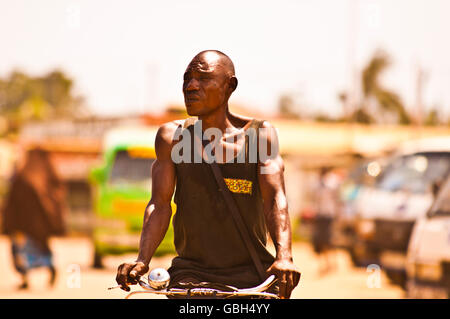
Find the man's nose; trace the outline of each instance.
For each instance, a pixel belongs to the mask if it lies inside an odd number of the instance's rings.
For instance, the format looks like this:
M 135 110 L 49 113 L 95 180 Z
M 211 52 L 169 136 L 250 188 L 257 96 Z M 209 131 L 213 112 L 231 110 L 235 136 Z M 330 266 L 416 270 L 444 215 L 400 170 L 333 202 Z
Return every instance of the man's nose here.
M 191 79 L 186 85 L 185 90 L 188 91 L 194 91 L 199 90 L 199 81 L 198 81 L 195 79 Z

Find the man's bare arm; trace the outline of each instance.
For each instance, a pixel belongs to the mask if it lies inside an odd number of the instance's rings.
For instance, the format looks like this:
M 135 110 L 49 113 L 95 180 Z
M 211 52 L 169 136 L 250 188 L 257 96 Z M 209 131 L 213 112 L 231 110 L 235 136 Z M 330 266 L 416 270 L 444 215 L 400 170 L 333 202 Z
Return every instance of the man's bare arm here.
M 159 245 L 163 239 L 168 229 L 172 213 L 171 205 L 171 201 L 175 186 L 176 179 L 175 168 L 174 164 L 171 159 L 171 151 L 173 144 L 173 136 L 177 126 L 176 122 L 171 122 L 162 126 L 158 131 L 155 142 L 156 159 L 152 167 L 152 195 L 144 214 L 144 219 L 139 248 L 139 253 L 136 262 L 132 263 L 125 263 L 119 266 L 116 280 L 123 290 L 129 291 L 128 283 L 134 284 L 139 276 L 145 274 L 148 270 L 148 266 L 153 255 Z
M 276 251 L 276 258 L 274 263 L 267 272 L 276 274 L 280 280 L 280 293 L 281 297 L 288 298 L 300 279 L 300 273 L 293 263 L 291 247 L 291 229 L 284 183 L 284 163 L 277 151 L 275 154 L 267 154 L 268 157 L 259 161 L 258 168 L 258 177 L 263 200 L 263 206 L 267 228 L 274 244 Z M 275 129 L 268 122 L 264 122 L 260 134 L 260 139 L 267 144 L 267 149 L 270 150 L 272 143 L 278 143 Z

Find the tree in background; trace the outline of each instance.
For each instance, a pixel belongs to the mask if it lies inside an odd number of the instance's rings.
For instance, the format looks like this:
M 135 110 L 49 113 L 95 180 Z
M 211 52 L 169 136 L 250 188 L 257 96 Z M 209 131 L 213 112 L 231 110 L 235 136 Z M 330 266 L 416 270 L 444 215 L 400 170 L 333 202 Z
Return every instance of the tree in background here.
M 278 111 L 281 116 L 289 118 L 300 118 L 300 115 L 297 109 L 298 109 L 297 104 L 293 95 L 285 93 L 280 96 L 278 103 Z
M 424 125 L 429 126 L 435 126 L 441 124 L 443 124 L 441 120 L 440 119 L 439 113 L 437 108 L 432 108 L 427 114 L 424 121 Z
M 390 115 L 395 116 L 398 123 L 401 124 L 410 124 L 411 122 L 409 115 L 408 115 L 400 98 L 396 93 L 388 89 L 384 88 L 380 82 L 380 75 L 391 65 L 390 57 L 384 52 L 379 50 L 374 55 L 362 72 L 361 79 L 363 98 L 362 104 L 356 112 L 360 112 L 359 117 L 362 118 L 366 116 L 379 119 L 379 114 L 383 119 Z M 371 105 L 375 107 L 375 109 L 370 109 Z
M 55 70 L 43 76 L 33 77 L 19 71 L 14 71 L 6 78 L 0 78 L 0 114 L 6 117 L 8 124 L 10 130 L 16 130 L 24 123 L 28 121 L 38 121 L 43 120 L 74 117 L 86 112 L 83 106 L 83 99 L 73 94 L 73 81 L 63 72 L 59 70 Z
M 411 120 L 410 116 L 406 110 L 399 95 L 392 90 L 384 87 L 381 82 L 381 76 L 388 68 L 391 64 L 390 56 L 381 50 L 377 50 L 361 73 L 361 93 L 362 99 L 358 102 L 351 102 L 357 104 L 354 106 L 349 105 L 349 95 L 347 91 L 339 92 L 338 97 L 343 106 L 344 116 L 340 118 L 335 118 L 322 112 L 309 109 L 309 112 L 301 111 L 300 105 L 293 94 L 282 94 L 279 99 L 278 110 L 280 115 L 289 118 L 295 118 L 310 119 L 320 122 L 354 122 L 368 124 L 377 123 L 410 124 Z

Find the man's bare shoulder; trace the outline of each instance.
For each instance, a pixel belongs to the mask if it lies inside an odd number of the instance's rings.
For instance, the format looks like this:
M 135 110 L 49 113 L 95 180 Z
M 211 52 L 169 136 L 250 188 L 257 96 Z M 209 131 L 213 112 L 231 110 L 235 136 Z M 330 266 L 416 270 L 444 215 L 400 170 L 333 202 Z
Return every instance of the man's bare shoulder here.
M 167 122 L 160 126 L 157 132 L 155 142 L 155 149 L 158 157 L 165 154 L 170 154 L 173 145 L 173 141 L 175 133 L 178 127 L 184 123 L 184 120 L 173 120 L 175 121 Z
M 274 125 L 265 119 L 261 124 L 260 127 L 259 134 L 260 138 L 266 139 L 268 143 L 274 143 L 272 142 L 278 143 L 278 136 L 277 131 Z
M 157 139 L 158 137 L 160 138 L 167 142 L 171 142 L 173 138 L 175 132 L 178 127 L 184 123 L 184 120 L 173 120 L 175 121 L 168 122 L 161 125 L 158 130 L 157 135 Z
M 284 170 L 284 165 L 283 160 L 279 152 L 279 141 L 277 131 L 274 125 L 272 125 L 268 120 L 264 120 L 260 127 L 259 134 L 260 142 L 262 138 L 263 143 L 267 143 L 267 153 L 260 165 L 266 167 L 263 174 L 267 175 L 274 174 L 283 174 Z
M 260 127 L 262 128 L 269 129 L 275 129 L 275 126 L 270 122 L 266 120 L 263 120 L 263 122 Z

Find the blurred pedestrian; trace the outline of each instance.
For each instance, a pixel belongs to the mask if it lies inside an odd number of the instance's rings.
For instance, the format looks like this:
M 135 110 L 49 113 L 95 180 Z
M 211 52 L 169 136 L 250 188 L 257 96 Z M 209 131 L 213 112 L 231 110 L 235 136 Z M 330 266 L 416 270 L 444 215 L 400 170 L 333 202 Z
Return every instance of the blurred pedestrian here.
M 65 192 L 62 184 L 55 172 L 50 161 L 48 153 L 40 149 L 31 149 L 27 153 L 23 167 L 16 172 L 12 179 L 3 209 L 3 232 L 11 238 L 14 266 L 23 279 L 19 289 L 26 289 L 28 285 L 27 274 L 30 269 L 38 267 L 47 267 L 50 272 L 50 285 L 55 284 L 56 272 L 52 259 L 52 255 L 49 245 L 49 237 L 56 235 L 63 235 L 65 231 L 63 216 L 63 212 Z
M 323 275 L 336 267 L 335 263 L 331 255 L 332 241 L 331 243 L 332 231 L 332 224 L 337 212 L 336 201 L 335 182 L 329 168 L 322 168 L 319 174 L 318 187 L 316 193 L 316 213 L 313 226 L 312 242 L 315 253 L 319 256 L 319 274 Z

